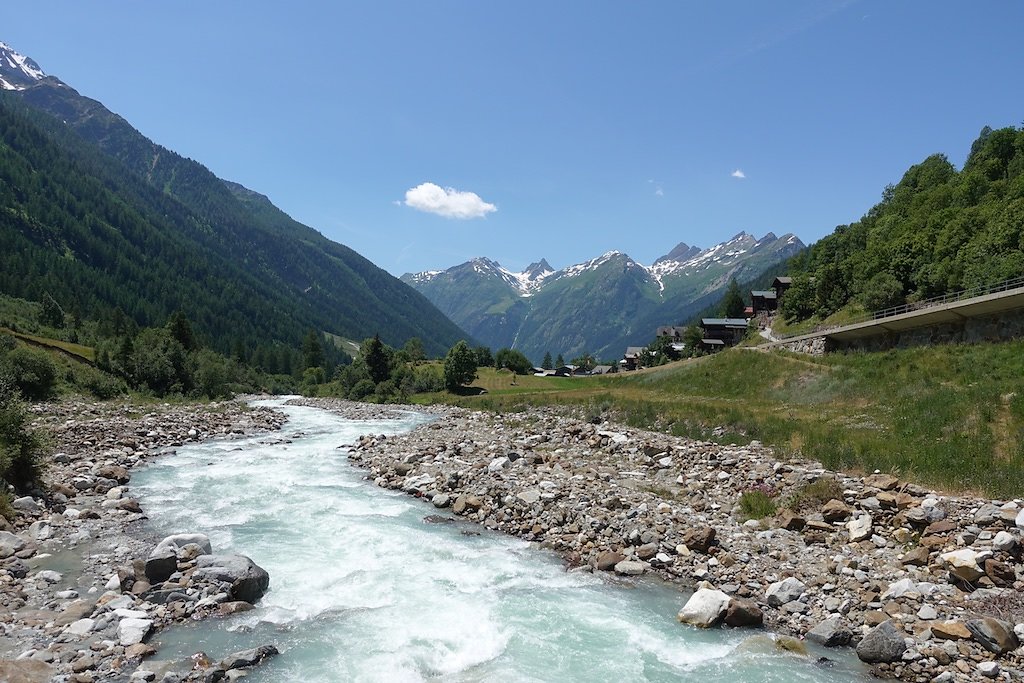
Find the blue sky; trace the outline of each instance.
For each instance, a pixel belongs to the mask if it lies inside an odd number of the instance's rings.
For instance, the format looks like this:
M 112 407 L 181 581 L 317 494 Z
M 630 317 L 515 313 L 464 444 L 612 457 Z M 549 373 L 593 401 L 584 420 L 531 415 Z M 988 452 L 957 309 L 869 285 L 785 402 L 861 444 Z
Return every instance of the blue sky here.
M 648 264 L 681 241 L 706 248 L 743 230 L 756 234 L 793 232 L 808 243 L 861 216 L 905 170 L 934 152 L 945 153 L 959 167 L 979 129 L 1023 123 L 1024 2 L 788 0 L 784 2 L 387 2 L 101 2 L 33 0 L 4 6 L 1 39 L 86 95 L 97 98 L 156 141 L 268 196 L 286 212 L 394 273 L 448 267 L 482 254 L 516 270 L 544 256 L 556 269 L 617 248 Z

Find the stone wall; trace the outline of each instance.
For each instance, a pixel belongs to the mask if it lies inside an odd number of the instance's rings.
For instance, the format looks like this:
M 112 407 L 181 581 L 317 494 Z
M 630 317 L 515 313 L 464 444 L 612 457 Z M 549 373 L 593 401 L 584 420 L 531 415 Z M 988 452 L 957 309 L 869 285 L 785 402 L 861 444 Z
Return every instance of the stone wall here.
M 833 349 L 827 347 L 827 341 L 825 336 L 778 344 L 775 348 L 780 348 L 794 352 L 818 356 L 823 355 L 828 351 Z
M 1024 308 L 988 316 L 964 319 L 958 322 L 918 328 L 901 332 L 890 332 L 844 344 L 830 340 L 824 351 L 843 350 L 860 350 L 877 351 L 898 348 L 956 343 L 974 343 L 990 341 L 1002 341 L 1024 338 Z M 801 351 L 806 353 L 814 351 Z

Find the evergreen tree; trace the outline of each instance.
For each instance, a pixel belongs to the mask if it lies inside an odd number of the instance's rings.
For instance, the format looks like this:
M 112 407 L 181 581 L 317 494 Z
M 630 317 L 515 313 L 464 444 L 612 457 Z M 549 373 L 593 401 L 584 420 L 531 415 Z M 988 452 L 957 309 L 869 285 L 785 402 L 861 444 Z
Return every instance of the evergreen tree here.
M 560 353 L 559 353 L 555 362 L 555 368 L 562 367 L 566 364 L 565 363 L 563 357 L 564 356 Z
M 745 304 L 738 283 L 734 277 L 730 279 L 726 292 L 722 301 L 721 310 L 723 317 L 730 318 L 740 318 L 744 317 Z
M 302 347 L 303 363 L 303 370 L 311 368 L 322 368 L 325 363 L 325 358 L 319 335 L 316 330 L 310 329 L 304 338 Z
M 378 335 L 376 335 L 365 344 L 364 361 L 367 367 L 371 381 L 377 384 L 386 380 L 390 374 L 390 370 L 388 356 L 383 344 Z
M 191 324 L 183 311 L 180 309 L 173 313 L 167 323 L 167 328 L 170 332 L 172 337 L 187 351 L 194 351 L 198 349 L 199 345 L 194 334 Z
M 552 358 L 550 352 L 546 352 L 542 361 L 541 368 L 548 370 L 553 369 L 553 363 Z
M 43 324 L 56 328 L 62 328 L 65 324 L 65 312 L 53 297 L 46 291 L 42 297 L 42 307 L 40 319 Z

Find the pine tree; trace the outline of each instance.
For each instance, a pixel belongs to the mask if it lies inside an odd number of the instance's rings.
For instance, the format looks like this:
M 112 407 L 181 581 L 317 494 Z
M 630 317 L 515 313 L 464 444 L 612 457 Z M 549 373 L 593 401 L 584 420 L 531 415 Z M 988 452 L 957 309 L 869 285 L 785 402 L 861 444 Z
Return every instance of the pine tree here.
M 553 368 L 553 363 L 550 352 L 546 352 L 543 358 L 541 367 L 544 369 L 549 370 Z
M 376 385 L 388 379 L 390 372 L 389 364 L 387 354 L 381 341 L 378 334 L 366 343 L 364 357 L 364 359 L 371 379 Z
M 722 302 L 721 309 L 723 317 L 730 318 L 742 318 L 744 315 L 745 304 L 738 284 L 735 278 L 731 278 Z

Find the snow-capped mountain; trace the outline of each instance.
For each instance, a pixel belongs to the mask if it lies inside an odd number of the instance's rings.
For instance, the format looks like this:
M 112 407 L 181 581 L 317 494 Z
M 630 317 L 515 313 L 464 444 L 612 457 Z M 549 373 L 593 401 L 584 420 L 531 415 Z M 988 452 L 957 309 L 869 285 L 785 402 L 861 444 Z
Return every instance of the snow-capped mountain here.
M 22 55 L 5 43 L 0 42 L 0 89 L 7 90 L 23 90 L 47 77 L 40 67 L 32 59 Z
M 741 280 L 757 276 L 763 269 L 800 251 L 805 245 L 792 233 L 777 237 L 772 232 L 759 239 L 743 231 L 731 239 L 705 250 L 681 243 L 647 267 L 618 250 L 556 271 L 543 259 L 520 272 L 508 270 L 495 261 L 481 257 L 448 269 L 404 275 L 402 279 L 423 293 L 449 317 L 477 339 L 493 347 L 515 347 L 536 360 L 547 351 L 569 357 L 587 350 L 603 358 L 619 354 L 619 346 L 647 343 L 658 325 L 679 323 L 719 297 L 732 276 Z

